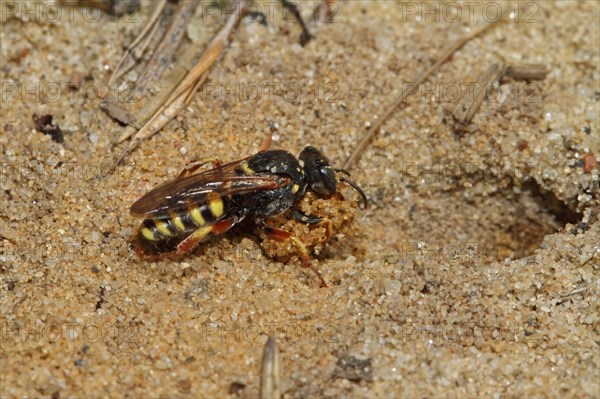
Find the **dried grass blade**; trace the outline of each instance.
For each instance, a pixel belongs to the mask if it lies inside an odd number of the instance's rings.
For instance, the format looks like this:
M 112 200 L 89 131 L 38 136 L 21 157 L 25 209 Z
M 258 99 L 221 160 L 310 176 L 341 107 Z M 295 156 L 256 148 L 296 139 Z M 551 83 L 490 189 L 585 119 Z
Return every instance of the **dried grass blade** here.
M 260 389 L 260 399 L 280 399 L 280 377 L 278 356 L 276 343 L 273 337 L 269 337 L 266 344 L 263 352 L 262 365 Z
M 156 32 L 158 28 L 159 24 L 157 23 L 161 14 L 167 3 L 167 0 L 159 0 L 157 3 L 153 13 L 144 28 L 132 43 L 129 45 L 120 61 L 109 80 L 108 86 L 113 86 L 115 83 L 121 76 L 132 68 L 140 58 Z
M 199 86 L 199 82 L 206 78 L 205 74 L 218 58 L 221 54 L 226 44 L 231 33 L 244 14 L 247 4 L 247 0 L 243 0 L 238 3 L 241 11 L 231 14 L 225 24 L 209 44 L 198 62 L 179 84 L 167 101 L 162 105 L 150 119 L 136 134 L 128 147 L 121 155 L 108 173 L 112 173 L 118 164 L 142 142 L 161 130 L 166 124 L 181 112 L 190 101 L 195 88 Z
M 413 88 L 394 101 L 392 105 L 388 107 L 384 113 L 368 131 L 363 137 L 353 152 L 344 163 L 343 168 L 348 170 L 357 161 L 372 140 L 387 120 L 397 109 L 400 105 L 404 103 L 407 96 L 411 94 L 436 70 L 444 63 L 458 50 L 471 40 L 472 40 L 497 24 L 493 23 L 484 25 L 474 30 L 445 49 L 437 61 L 430 67 L 426 70 L 416 79 L 416 83 Z

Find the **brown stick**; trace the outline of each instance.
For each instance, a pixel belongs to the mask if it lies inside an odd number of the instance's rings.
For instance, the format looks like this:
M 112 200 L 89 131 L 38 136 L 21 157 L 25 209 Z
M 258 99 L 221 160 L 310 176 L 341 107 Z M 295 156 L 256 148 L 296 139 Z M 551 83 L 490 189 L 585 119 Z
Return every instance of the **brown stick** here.
M 548 72 L 545 64 L 510 64 L 506 72 L 506 75 L 518 80 L 544 80 Z
M 416 79 L 416 84 L 410 89 L 408 93 L 404 93 L 387 108 L 382 117 L 379 118 L 374 125 L 363 137 L 353 152 L 346 161 L 343 166 L 344 169 L 350 169 L 353 164 L 359 159 L 363 152 L 387 120 L 397 109 L 400 105 L 404 103 L 407 96 L 414 93 L 423 82 L 440 66 L 449 59 L 451 55 L 464 46 L 466 43 L 480 35 L 496 24 L 494 23 L 487 24 L 474 30 L 469 34 L 459 40 L 444 50 L 439 59 Z
M 488 67 L 479 80 L 475 91 L 473 95 L 465 95 L 452 113 L 454 120 L 461 125 L 467 125 L 471 120 L 475 113 L 486 96 L 489 87 L 495 82 L 499 82 L 505 74 L 507 69 L 506 65 L 499 63 L 494 63 Z
M 147 123 L 150 119 L 165 102 L 170 95 L 172 91 L 191 69 L 194 65 L 193 60 L 197 53 L 195 46 L 189 46 L 178 59 L 178 64 L 173 69 L 166 73 L 160 81 L 161 90 L 151 97 L 141 103 L 141 108 L 137 110 L 135 116 L 138 124 L 125 127 L 113 144 L 119 144 L 133 136 L 143 125 Z
M 109 171 L 109 174 L 113 172 L 119 163 L 143 141 L 147 139 L 156 133 L 161 129 L 171 120 L 179 114 L 191 100 L 196 88 L 206 79 L 208 70 L 222 53 L 231 33 L 244 14 L 247 6 L 247 0 L 242 0 L 236 3 L 240 5 L 240 11 L 230 15 L 225 24 L 209 44 L 198 62 L 179 84 L 168 99 L 155 113 L 150 119 L 136 134 L 125 151 L 121 155 Z
M 476 112 L 488 93 L 488 88 L 496 82 L 500 82 L 504 77 L 508 76 L 518 80 L 536 80 L 544 79 L 547 73 L 547 67 L 543 64 L 520 64 L 506 65 L 502 63 L 494 63 L 487 69 L 478 81 L 477 89 L 473 96 L 465 95 L 461 101 L 452 113 L 452 117 L 457 124 L 454 126 L 459 130 L 464 130 L 471 121 Z
M 269 399 L 280 398 L 280 375 L 277 346 L 274 338 L 270 336 L 267 341 L 264 348 L 262 362 L 260 386 L 260 393 L 259 397 L 262 399 Z
M 150 42 L 157 30 L 159 25 L 157 22 L 168 0 L 159 0 L 156 5 L 153 13 L 144 28 L 132 43 L 129 45 L 115 70 L 109 80 L 108 85 L 110 87 L 125 73 L 132 68 L 141 57 L 144 51 Z
M 156 50 L 144 69 L 138 81 L 137 91 L 143 94 L 150 85 L 161 77 L 166 69 L 170 66 L 174 54 L 181 42 L 184 36 L 186 27 L 195 10 L 197 3 L 195 0 L 180 0 L 174 13 L 171 18 L 169 26 Z
M 193 13 L 197 3 L 190 0 L 184 0 L 179 3 L 169 25 L 160 43 L 138 79 L 135 90 L 129 95 L 139 99 L 143 96 L 149 86 L 160 79 L 161 83 L 168 84 L 170 75 L 176 70 L 170 72 L 168 78 L 162 78 L 165 71 L 171 64 L 173 56 L 184 36 L 186 26 Z M 142 108 L 134 113 L 123 104 L 106 101 L 101 104 L 102 109 L 119 122 L 128 124 L 114 144 L 119 143 L 128 138 L 143 126 L 164 101 L 169 92 L 160 96 L 160 92 L 148 101 L 144 101 Z M 130 68 L 141 56 L 147 45 L 146 43 L 135 49 L 135 55 L 129 56 L 129 48 L 120 63 L 127 62 L 126 67 Z M 160 24 L 156 23 L 148 37 L 143 40 L 148 42 L 156 32 Z M 117 75 L 116 72 L 120 69 L 121 63 L 110 80 L 112 81 L 118 76 L 120 77 L 126 70 Z M 186 73 L 182 71 L 181 76 L 175 81 L 179 82 Z M 150 24 L 148 24 L 143 31 L 149 30 Z M 152 19 L 157 18 L 156 9 Z M 141 38 L 141 34 L 136 41 Z
M 222 28 L 212 40 L 207 47 L 199 61 L 178 86 L 167 102 L 173 101 L 191 86 L 193 85 L 200 75 L 207 71 L 221 54 L 224 48 L 233 29 L 244 15 L 247 4 L 247 0 L 242 0 L 237 2 L 241 7 L 239 13 L 233 13 Z

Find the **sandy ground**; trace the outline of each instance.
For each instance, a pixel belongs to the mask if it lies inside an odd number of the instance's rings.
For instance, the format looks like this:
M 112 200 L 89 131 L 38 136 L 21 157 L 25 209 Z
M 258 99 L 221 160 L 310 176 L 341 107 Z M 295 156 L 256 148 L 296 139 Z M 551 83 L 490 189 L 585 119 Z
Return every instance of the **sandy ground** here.
M 134 18 L 94 20 L 78 8 L 57 18 L 43 1 L 33 14 L 12 16 L 2 3 L 1 51 L 2 119 L 0 126 L 0 306 L 0 397 L 257 397 L 262 349 L 268 334 L 275 335 L 281 352 L 282 391 L 285 397 L 600 397 L 599 276 L 600 260 L 599 117 L 599 6 L 596 1 L 523 2 L 510 19 L 462 48 L 394 115 L 351 172 L 371 200 L 368 210 L 357 209 L 348 191 L 349 219 L 314 260 L 330 287 L 321 288 L 296 256 L 270 256 L 289 251 L 266 243 L 248 226 L 214 239 L 181 261 L 139 262 L 128 243 L 139 221 L 127 214 L 131 204 L 150 188 L 176 175 L 190 160 L 210 156 L 230 161 L 252 153 L 274 122 L 278 127 L 273 145 L 297 153 L 308 143 L 319 147 L 340 166 L 371 122 L 433 61 L 445 46 L 496 15 L 498 3 L 441 4 L 428 15 L 422 3 L 341 2 L 333 23 L 309 23 L 316 38 L 303 49 L 298 43 L 299 27 L 283 19 L 280 6 L 272 5 L 269 28 L 255 23 L 242 23 L 226 53 L 212 71 L 206 89 L 158 135 L 143 144 L 108 179 L 99 177 L 124 147 L 110 145 L 123 128 L 100 110 L 93 88 L 102 86 L 152 10 L 148 1 Z M 446 114 L 456 106 L 456 88 L 468 87 L 493 61 L 546 63 L 550 71 L 543 82 L 506 81 L 476 113 L 470 133 L 455 133 Z M 62 144 L 35 130 L 31 114 L 52 114 L 65 135 Z M 220 23 L 215 12 L 202 23 L 200 15 L 187 34 L 203 45 Z M 80 76 L 88 90 L 67 87 L 73 76 Z M 303 14 L 309 17 L 313 3 L 302 3 Z M 139 68 L 125 77 L 133 85 Z

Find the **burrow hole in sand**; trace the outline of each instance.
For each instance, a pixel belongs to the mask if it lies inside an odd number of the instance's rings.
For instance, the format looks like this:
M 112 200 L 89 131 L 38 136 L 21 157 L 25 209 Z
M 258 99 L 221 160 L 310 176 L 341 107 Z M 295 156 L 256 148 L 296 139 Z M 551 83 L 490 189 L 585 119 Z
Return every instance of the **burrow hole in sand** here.
M 414 258 L 425 257 L 430 259 L 435 256 L 440 263 L 467 262 L 482 264 L 509 259 L 519 259 L 531 255 L 539 246 L 546 235 L 556 233 L 568 223 L 575 224 L 581 220 L 582 215 L 571 209 L 551 192 L 544 190 L 535 182 L 529 182 L 516 189 L 511 186 L 487 196 L 478 195 L 471 198 L 460 190 L 449 192 L 437 192 L 418 206 L 413 206 L 409 214 L 410 223 L 404 231 L 403 237 L 410 237 L 410 240 L 402 240 L 395 245 L 402 256 Z

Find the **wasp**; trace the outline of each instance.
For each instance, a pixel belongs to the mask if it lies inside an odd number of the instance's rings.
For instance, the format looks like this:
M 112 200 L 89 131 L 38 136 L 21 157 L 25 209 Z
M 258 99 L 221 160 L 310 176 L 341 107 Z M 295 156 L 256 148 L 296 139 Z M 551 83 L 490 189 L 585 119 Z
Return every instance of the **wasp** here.
M 276 241 L 293 243 L 305 267 L 311 268 L 319 279 L 322 286 L 327 286 L 319 271 L 312 267 L 309 254 L 303 242 L 290 232 L 268 225 L 269 217 L 280 215 L 289 210 L 296 221 L 310 225 L 324 223 L 327 241 L 331 234 L 331 221 L 320 215 L 304 213 L 297 205 L 308 190 L 327 197 L 336 195 L 338 181 L 347 183 L 359 193 L 366 208 L 367 204 L 366 195 L 360 187 L 341 174 L 350 175 L 345 170 L 333 168 L 328 159 L 316 147 L 308 146 L 302 150 L 297 158 L 285 150 L 264 150 L 241 160 L 223 164 L 218 160 L 193 163 L 181 172 L 178 177 L 151 190 L 133 204 L 130 210 L 131 216 L 143 218 L 136 235 L 136 252 L 141 259 L 154 259 L 172 256 L 181 256 L 191 251 L 207 237 L 224 233 L 243 220 L 251 218 L 267 237 Z M 196 173 L 198 168 L 210 161 L 214 168 Z

